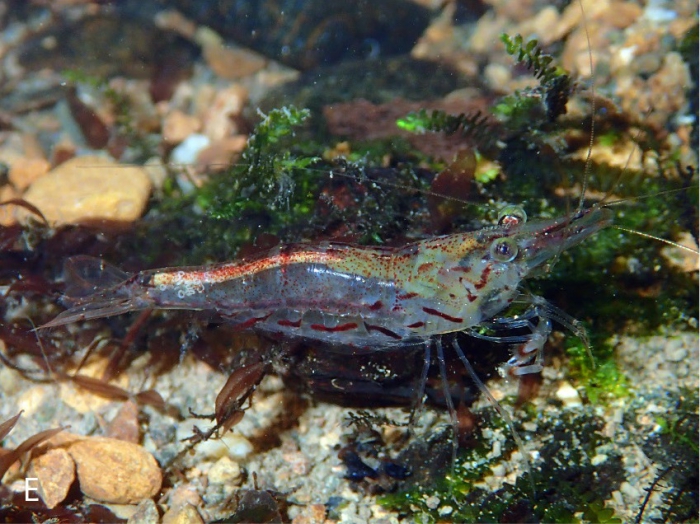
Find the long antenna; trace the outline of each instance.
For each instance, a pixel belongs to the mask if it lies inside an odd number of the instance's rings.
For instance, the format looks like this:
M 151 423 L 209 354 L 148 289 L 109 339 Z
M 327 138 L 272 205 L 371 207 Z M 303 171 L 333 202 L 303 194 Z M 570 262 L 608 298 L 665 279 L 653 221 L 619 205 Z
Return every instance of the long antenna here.
M 582 183 L 582 188 L 577 210 L 579 212 L 583 209 L 585 197 L 587 190 L 589 176 L 591 164 L 592 149 L 594 144 L 595 132 L 595 114 L 596 110 L 595 97 L 595 79 L 590 37 L 588 29 L 587 20 L 583 4 L 583 0 L 579 0 L 578 2 L 582 15 L 582 19 L 588 46 L 588 54 L 591 79 L 591 128 L 589 146 L 585 162 L 584 175 Z

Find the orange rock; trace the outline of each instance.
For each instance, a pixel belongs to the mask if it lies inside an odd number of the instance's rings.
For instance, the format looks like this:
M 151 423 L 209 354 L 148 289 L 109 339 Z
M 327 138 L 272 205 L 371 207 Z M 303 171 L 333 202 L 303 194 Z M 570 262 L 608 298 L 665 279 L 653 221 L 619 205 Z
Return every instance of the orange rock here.
M 8 176 L 9 180 L 18 191 L 23 191 L 33 183 L 37 179 L 49 172 L 50 166 L 49 162 L 43 158 L 31 158 L 23 157 L 14 162 L 10 168 Z
M 137 444 L 140 440 L 140 427 L 138 419 L 138 407 L 135 402 L 129 400 L 124 403 L 115 417 L 110 423 L 107 430 L 107 436 L 120 440 Z
M 77 465 L 77 473 L 81 490 L 85 495 L 102 502 L 121 504 L 133 504 L 156 495 L 160 489 L 162 482 L 162 473 L 153 456 L 140 446 L 115 439 L 100 437 L 90 437 L 70 444 L 66 449 Z
M 165 117 L 163 124 L 162 132 L 163 140 L 169 144 L 175 145 L 180 143 L 192 134 L 198 132 L 201 126 L 199 119 L 194 116 L 188 115 L 183 112 L 178 110 L 174 110 Z
M 242 111 L 248 97 L 248 92 L 246 88 L 240 85 L 235 84 L 216 93 L 212 104 L 208 109 L 207 113 L 204 120 L 203 131 L 212 141 L 220 140 L 228 137 L 234 134 L 238 131 L 237 126 L 234 120 Z
M 178 508 L 174 508 L 168 511 L 163 515 L 162 524 L 203 524 L 203 520 L 195 507 L 189 504 L 183 506 Z
M 214 142 L 198 153 L 197 158 L 197 165 L 208 170 L 216 171 L 228 168 L 233 161 L 237 158 L 239 153 L 244 149 L 247 143 L 248 137 L 244 135 L 237 135 Z
M 52 509 L 63 501 L 75 479 L 75 464 L 73 460 L 66 450 L 61 448 L 55 448 L 48 451 L 32 460 L 28 477 L 33 477 L 38 479 L 39 495 L 48 508 Z
M 9 226 L 17 222 L 18 207 L 14 205 L 8 205 L 0 207 L 0 225 L 5 226 Z M 0 188 L 0 202 L 5 202 L 14 199 L 19 198 L 19 196 L 15 189 L 10 185 L 6 185 L 1 187 Z
M 42 211 L 51 224 L 57 225 L 87 223 L 92 223 L 100 221 L 131 222 L 139 218 L 145 209 L 152 187 L 151 180 L 142 168 L 134 166 L 121 166 L 106 158 L 93 156 L 85 156 L 72 159 L 62 164 L 34 182 L 23 197 Z

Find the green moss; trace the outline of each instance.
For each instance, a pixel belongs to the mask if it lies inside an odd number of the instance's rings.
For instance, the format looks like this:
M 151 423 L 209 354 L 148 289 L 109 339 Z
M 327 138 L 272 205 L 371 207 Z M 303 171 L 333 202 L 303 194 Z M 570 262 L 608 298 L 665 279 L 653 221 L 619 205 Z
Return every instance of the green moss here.
M 538 45 L 538 41 L 534 39 L 524 43 L 522 36 L 518 34 L 512 37 L 504 33 L 500 35 L 500 40 L 505 44 L 507 53 L 513 56 L 517 55 L 517 60 L 525 65 L 532 70 L 538 80 L 539 79 L 542 85 L 552 82 L 558 78 L 567 74 L 564 70 L 552 64 L 554 60 L 552 56 L 544 53 Z
M 255 212 L 265 208 L 271 211 L 280 211 L 273 217 L 273 221 L 288 220 L 284 215 L 309 214 L 313 206 L 313 202 L 304 198 L 308 189 L 304 175 L 309 172 L 305 169 L 319 160 L 315 157 L 300 156 L 287 149 L 283 141 L 293 135 L 294 128 L 302 124 L 310 115 L 309 110 L 301 110 L 291 106 L 271 111 L 255 128 L 241 157 L 241 161 L 225 173 L 211 178 L 209 182 L 198 191 L 196 202 L 204 211 L 214 218 L 221 219 L 232 219 L 251 211 Z M 301 182 L 302 186 L 298 193 L 296 186 Z
M 576 383 L 584 388 L 588 400 L 594 404 L 598 404 L 605 400 L 624 397 L 630 395 L 629 381 L 614 360 L 614 348 L 609 344 L 601 341 L 598 337 L 594 337 L 594 343 L 591 349 L 593 363 L 586 348 L 580 339 L 573 337 L 568 337 L 566 343 L 566 352 L 569 357 L 570 376 Z
M 426 132 L 441 132 L 451 135 L 458 133 L 465 138 L 472 138 L 484 148 L 492 147 L 494 139 L 491 126 L 487 125 L 488 119 L 479 112 L 468 114 L 450 115 L 441 110 L 433 110 L 429 112 L 425 110 L 410 113 L 396 122 L 397 128 L 417 134 L 422 134 Z
M 271 111 L 254 129 L 239 162 L 221 173 L 212 174 L 203 186 L 193 191 L 185 191 L 171 179 L 165 183 L 163 192 L 164 198 L 156 205 L 150 225 L 170 232 L 167 241 L 181 246 L 182 256 L 178 263 L 200 263 L 212 260 L 224 260 L 232 258 L 244 243 L 252 242 L 261 233 L 280 235 L 289 228 L 303 228 L 308 226 L 318 198 L 319 181 L 325 178 L 325 173 L 310 168 L 321 161 L 317 156 L 303 152 L 295 144 L 294 130 L 310 116 L 308 111 L 291 107 Z
M 673 444 L 683 447 L 696 454 L 700 451 L 698 444 L 697 425 L 687 423 L 688 419 L 694 415 L 697 419 L 698 391 L 694 390 L 685 389 L 680 397 L 676 410 L 669 411 L 665 417 L 659 415 L 654 419 L 659 426 L 661 435 L 668 436 Z
M 653 400 L 664 410 L 656 418 L 659 429 L 646 437 L 642 445 L 643 452 L 657 465 L 659 476 L 656 490 L 662 492 L 662 502 L 659 506 L 662 522 L 697 522 L 699 513 L 698 504 L 698 467 L 699 457 L 697 444 L 699 433 L 698 400 L 698 389 L 694 388 L 663 394 Z M 644 511 L 649 508 L 641 507 L 640 512 L 641 517 L 645 516 Z
M 433 486 L 421 486 L 382 497 L 379 502 L 419 522 L 553 522 L 558 523 L 585 522 L 617 523 L 622 522 L 604 502 L 623 480 L 620 456 L 612 454 L 603 464 L 592 466 L 591 459 L 598 454 L 599 447 L 609 445 L 611 440 L 599 433 L 604 424 L 601 419 L 590 414 L 592 410 L 586 413 L 556 412 L 546 415 L 537 412 L 532 419 L 526 411 L 529 421 L 537 421 L 537 433 L 550 436 L 539 450 L 543 464 L 534 467 L 531 475 L 521 475 L 513 485 L 507 483 L 495 491 L 482 488 L 479 484 L 503 458 L 496 458 L 488 454 L 493 445 L 487 437 L 479 437 L 474 448 L 460 452 L 457 464 L 450 474 Z M 504 456 L 508 456 L 515 448 L 510 438 L 504 442 Z M 496 420 L 489 420 L 484 424 L 491 429 L 500 425 Z

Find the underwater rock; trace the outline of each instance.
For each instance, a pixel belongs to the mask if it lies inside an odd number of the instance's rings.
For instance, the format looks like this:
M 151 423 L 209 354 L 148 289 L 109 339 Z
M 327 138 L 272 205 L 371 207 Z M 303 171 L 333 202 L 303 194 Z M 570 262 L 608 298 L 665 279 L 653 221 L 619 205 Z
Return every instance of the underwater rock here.
M 18 62 L 24 68 L 31 71 L 46 69 L 54 71 L 71 70 L 99 78 L 106 78 L 119 75 L 135 78 L 158 78 L 162 71 L 179 70 L 184 77 L 198 51 L 195 46 L 177 34 L 161 30 L 140 20 L 105 14 L 57 24 L 27 40 L 17 51 Z
M 140 217 L 144 210 L 152 188 L 152 184 L 144 169 L 134 166 L 122 166 L 101 157 L 83 156 L 68 161 L 34 182 L 24 195 L 25 199 L 40 209 L 49 222 L 53 224 L 83 224 L 99 221 L 111 221 L 129 223 Z
M 167 3 L 168 7 L 177 9 L 197 22 L 211 27 L 223 36 L 297 69 L 306 70 L 347 60 L 404 54 L 410 51 L 430 22 L 430 10 L 411 2 L 402 0 L 358 0 L 354 2 L 328 2 L 321 0 L 301 2 L 286 0 L 174 0 Z

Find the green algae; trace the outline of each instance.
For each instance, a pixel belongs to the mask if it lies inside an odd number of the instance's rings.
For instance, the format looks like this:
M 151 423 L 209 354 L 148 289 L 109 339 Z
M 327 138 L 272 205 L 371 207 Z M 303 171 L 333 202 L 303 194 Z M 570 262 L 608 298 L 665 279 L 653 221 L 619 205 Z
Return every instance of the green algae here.
M 568 337 L 565 343 L 570 368 L 569 377 L 585 391 L 587 400 L 596 405 L 617 398 L 622 398 L 631 394 L 629 380 L 615 360 L 614 348 L 608 341 L 602 341 L 597 335 L 591 348 L 592 362 L 586 347 L 580 339 L 573 337 Z

